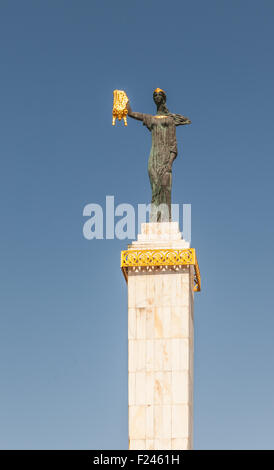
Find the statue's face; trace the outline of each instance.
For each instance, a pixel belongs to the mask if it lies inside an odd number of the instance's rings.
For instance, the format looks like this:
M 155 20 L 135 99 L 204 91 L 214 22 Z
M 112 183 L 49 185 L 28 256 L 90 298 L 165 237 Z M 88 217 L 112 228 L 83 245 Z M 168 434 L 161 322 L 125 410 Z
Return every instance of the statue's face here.
M 156 105 L 157 105 L 161 104 L 165 102 L 165 98 L 163 94 L 161 93 L 163 92 L 154 92 L 153 94 L 153 98 Z

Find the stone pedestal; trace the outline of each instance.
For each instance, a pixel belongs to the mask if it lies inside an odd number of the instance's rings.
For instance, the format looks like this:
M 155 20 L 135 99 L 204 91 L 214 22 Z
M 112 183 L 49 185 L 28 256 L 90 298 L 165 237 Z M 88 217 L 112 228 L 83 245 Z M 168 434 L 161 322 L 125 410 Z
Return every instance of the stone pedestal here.
M 200 280 L 195 252 L 182 237 L 177 223 L 144 223 L 136 241 L 129 246 L 127 251 L 122 253 L 122 267 L 128 283 L 128 376 L 129 432 L 129 449 L 163 449 L 192 449 L 193 397 L 193 310 L 194 290 L 200 289 Z

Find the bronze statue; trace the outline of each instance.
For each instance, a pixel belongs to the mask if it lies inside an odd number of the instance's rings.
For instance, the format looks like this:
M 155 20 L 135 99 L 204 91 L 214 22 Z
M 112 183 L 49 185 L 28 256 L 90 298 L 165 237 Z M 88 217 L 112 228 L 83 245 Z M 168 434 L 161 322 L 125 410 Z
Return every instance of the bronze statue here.
M 153 98 L 157 108 L 156 116 L 132 111 L 128 100 L 124 113 L 130 117 L 142 121 L 144 126 L 145 125 L 152 134 L 152 145 L 148 163 L 148 170 L 152 192 L 150 221 L 158 222 L 165 221 L 171 221 L 171 197 L 172 175 L 172 165 L 177 155 L 176 126 L 190 124 L 192 123 L 188 118 L 179 114 L 170 113 L 166 105 L 166 94 L 161 88 L 156 88 L 153 94 Z

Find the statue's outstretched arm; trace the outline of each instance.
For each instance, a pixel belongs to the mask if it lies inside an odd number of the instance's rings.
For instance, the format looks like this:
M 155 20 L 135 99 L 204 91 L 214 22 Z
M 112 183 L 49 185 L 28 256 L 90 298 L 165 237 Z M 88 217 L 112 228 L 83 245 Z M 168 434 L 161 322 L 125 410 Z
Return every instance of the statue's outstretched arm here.
M 191 124 L 191 120 L 189 118 L 179 114 L 173 114 L 174 119 L 175 123 L 176 126 L 183 125 Z
M 129 101 L 127 104 L 128 116 L 134 119 L 138 120 L 143 121 L 143 117 L 144 117 L 143 113 L 135 112 L 133 112 L 129 103 Z

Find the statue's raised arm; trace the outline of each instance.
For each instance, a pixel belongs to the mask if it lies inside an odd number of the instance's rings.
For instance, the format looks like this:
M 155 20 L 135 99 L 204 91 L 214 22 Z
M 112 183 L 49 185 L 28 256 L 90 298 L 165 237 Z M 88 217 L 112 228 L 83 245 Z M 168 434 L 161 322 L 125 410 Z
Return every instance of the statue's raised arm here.
M 129 103 L 129 100 L 127 104 L 128 116 L 130 117 L 137 120 L 142 121 L 144 120 L 144 114 L 142 113 L 137 112 L 133 112 L 131 107 Z

